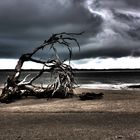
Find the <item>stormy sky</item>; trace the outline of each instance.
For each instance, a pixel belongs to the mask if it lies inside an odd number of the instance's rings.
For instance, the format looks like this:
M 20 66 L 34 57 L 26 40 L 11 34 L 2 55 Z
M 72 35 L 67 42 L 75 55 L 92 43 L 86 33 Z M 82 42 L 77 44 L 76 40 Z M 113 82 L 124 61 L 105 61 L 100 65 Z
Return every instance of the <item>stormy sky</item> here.
M 29 52 L 35 47 L 39 46 L 44 40 L 48 38 L 51 34 L 61 32 L 77 32 L 86 31 L 82 36 L 78 37 L 79 42 L 81 46 L 81 50 L 79 54 L 78 49 L 74 49 L 73 62 L 75 67 L 86 68 L 90 66 L 89 68 L 95 68 L 96 65 L 100 65 L 101 68 L 110 68 L 105 65 L 110 65 L 111 69 L 113 63 L 113 68 L 121 68 L 126 66 L 131 68 L 138 67 L 140 68 L 140 64 L 138 62 L 140 55 L 140 0 L 2 0 L 0 2 L 0 61 L 1 67 L 8 60 L 14 61 L 12 60 L 17 60 L 21 54 Z M 65 57 L 69 54 L 64 50 L 60 49 L 60 54 Z M 43 52 L 42 56 L 46 54 Z M 132 64 L 128 63 L 132 61 Z M 135 65 L 133 64 L 135 61 Z

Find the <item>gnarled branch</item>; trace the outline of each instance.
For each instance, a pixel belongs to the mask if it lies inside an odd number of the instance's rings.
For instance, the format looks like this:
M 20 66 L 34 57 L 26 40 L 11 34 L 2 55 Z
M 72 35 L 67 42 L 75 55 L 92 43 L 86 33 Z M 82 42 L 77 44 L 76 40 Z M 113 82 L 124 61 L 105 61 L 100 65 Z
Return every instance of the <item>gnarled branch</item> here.
M 71 42 L 75 42 L 79 49 L 80 51 L 80 46 L 77 40 L 74 36 L 80 35 L 84 32 L 78 33 L 69 33 L 63 32 L 61 33 L 53 34 L 49 39 L 44 41 L 40 46 L 34 49 L 31 53 L 23 54 L 19 59 L 15 68 L 15 70 L 13 76 L 7 78 L 7 81 L 3 89 L 0 99 L 1 102 L 8 102 L 15 98 L 17 98 L 28 95 L 33 96 L 40 97 L 45 97 L 54 96 L 55 93 L 60 92 L 64 94 L 66 96 L 68 92 L 71 92 L 74 86 L 75 82 L 74 77 L 71 66 L 64 63 L 65 61 L 60 59 L 56 46 L 58 44 L 64 46 L 68 49 L 69 53 L 69 62 L 71 59 L 72 53 L 72 49 Z M 24 62 L 28 62 L 27 61 L 38 63 L 43 65 L 43 67 L 38 73 L 36 76 L 27 81 L 27 77 L 29 77 L 29 75 L 22 79 L 24 80 L 19 80 L 21 75 L 22 65 L 23 67 Z M 57 75 L 57 76 L 54 82 L 47 84 L 49 85 L 45 88 L 38 86 L 34 85 L 33 82 L 39 78 L 46 70 L 51 73 Z M 54 58 L 47 60 L 43 60 L 35 59 L 34 56 L 39 51 L 45 49 L 43 48 L 48 48 L 52 49 L 56 57 L 54 60 Z

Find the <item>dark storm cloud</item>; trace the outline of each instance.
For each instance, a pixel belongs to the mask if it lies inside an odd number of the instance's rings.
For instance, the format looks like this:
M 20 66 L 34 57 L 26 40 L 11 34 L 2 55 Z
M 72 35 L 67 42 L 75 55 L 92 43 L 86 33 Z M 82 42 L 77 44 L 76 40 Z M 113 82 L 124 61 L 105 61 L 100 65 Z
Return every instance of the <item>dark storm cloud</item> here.
M 122 57 L 131 56 L 138 57 L 140 55 L 140 51 L 139 42 L 136 41 L 132 42 L 127 40 L 127 43 L 125 43 L 125 41 L 121 39 L 120 38 L 120 42 L 114 41 L 116 40 L 110 41 L 110 42 L 103 45 L 103 46 L 100 44 L 93 49 L 92 50 L 90 45 L 88 46 L 87 44 L 86 48 L 81 48 L 84 49 L 80 52 L 76 52 L 73 56 L 73 57 L 75 60 L 78 59 L 87 58 L 88 55 L 88 58 L 97 58 L 95 57 L 106 58 L 110 57 L 113 58 L 118 58 Z
M 132 55 L 137 56 L 139 55 L 140 33 L 140 11 L 138 8 L 140 4 L 140 0 L 116 0 L 118 1 L 110 0 L 25 0 L 21 1 L 17 0 L 5 0 L 0 2 L 0 58 L 18 58 L 21 54 L 32 50 L 32 48 L 37 47 L 41 42 L 49 37 L 53 33 L 61 32 L 65 31 L 70 32 L 76 32 L 85 31 L 84 35 L 78 38 L 81 45 L 81 52 L 79 53 L 76 51 L 73 59 L 77 59 L 95 57 L 114 57 L 114 58 Z M 62 52 L 63 56 L 67 56 L 66 49 Z
M 138 0 L 125 0 L 125 2 L 129 5 L 134 7 L 135 8 L 139 8 L 140 4 L 140 1 Z
M 76 53 L 76 55 L 72 56 L 75 58 L 73 59 L 78 59 L 87 58 L 87 54 L 88 56 L 88 58 L 94 58 L 98 57 L 105 58 L 111 57 L 114 58 L 118 58 L 123 56 L 123 57 L 132 55 L 131 54 L 131 50 L 127 49 L 129 48 L 124 48 L 116 46 L 112 46 L 114 47 L 108 47 L 104 48 L 94 49 L 94 51 L 88 50 L 84 50 L 86 51 L 79 53 L 81 54 Z M 135 55 L 136 57 L 136 53 L 134 53 Z
M 13 57 L 14 55 L 11 51 L 13 49 L 15 52 L 15 57 L 18 57 L 18 52 L 20 57 L 22 51 L 20 50 L 28 50 L 29 46 L 28 44 L 24 46 L 23 42 L 28 42 L 30 45 L 30 47 L 35 47 L 53 33 L 58 32 L 66 31 L 69 32 L 79 32 L 85 30 L 91 32 L 92 29 L 92 34 L 95 34 L 100 29 L 101 19 L 100 17 L 93 17 L 93 15 L 89 13 L 89 11 L 82 6 L 78 4 L 74 4 L 72 1 L 56 0 L 55 1 L 49 0 L 39 0 L 41 1 L 35 0 L 26 0 L 22 1 L 16 0 L 7 0 L 3 1 L 0 1 L 0 37 L 1 39 L 0 44 L 0 48 L 1 52 L 5 52 L 5 54 L 7 54 L 8 50 L 11 55 L 6 55 L 4 56 L 6 57 Z M 6 50 L 2 42 L 1 41 L 8 46 L 9 46 L 9 50 L 8 48 Z M 34 41 L 38 41 L 36 45 L 31 43 Z M 18 40 L 14 42 L 8 40 Z M 0 56 L 4 57 L 2 53 Z M 85 39 L 82 40 L 86 40 L 82 42 L 84 42 L 87 40 Z M 18 43 L 20 42 L 21 44 Z

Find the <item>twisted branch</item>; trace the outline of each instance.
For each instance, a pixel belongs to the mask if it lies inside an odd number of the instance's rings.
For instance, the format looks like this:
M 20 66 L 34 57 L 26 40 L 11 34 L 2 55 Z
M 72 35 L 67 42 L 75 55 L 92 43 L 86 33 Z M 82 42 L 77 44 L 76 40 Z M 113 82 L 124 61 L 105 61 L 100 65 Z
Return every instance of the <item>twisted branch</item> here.
M 31 95 L 36 96 L 43 95 L 43 97 L 50 94 L 52 97 L 56 92 L 61 91 L 63 91 L 65 95 L 70 91 L 72 90 L 75 83 L 74 77 L 71 66 L 66 64 L 64 64 L 64 61 L 60 59 L 55 45 L 58 44 L 63 46 L 67 48 L 69 52 L 69 62 L 70 62 L 72 55 L 72 51 L 71 42 L 75 42 L 80 52 L 80 46 L 78 42 L 74 37 L 75 36 L 80 35 L 84 32 L 78 33 L 69 33 L 63 32 L 61 33 L 53 34 L 49 39 L 44 41 L 40 46 L 36 48 L 30 53 L 23 54 L 19 59 L 15 68 L 15 71 L 12 77 L 8 77 L 4 88 L 0 97 L 0 101 L 3 102 L 8 102 L 12 97 L 12 99 L 16 96 L 20 97 L 24 95 Z M 21 72 L 23 64 L 28 61 L 30 61 L 44 65 L 43 66 L 43 67 L 36 76 L 27 81 L 28 75 L 20 81 Z M 46 70 L 47 68 L 47 71 L 51 73 L 55 73 L 57 76 L 56 80 L 52 83 L 48 84 L 47 88 L 40 87 L 35 85 L 33 85 L 33 82 L 39 78 Z M 52 49 L 56 57 L 55 59 L 44 60 L 40 60 L 32 57 L 39 51 L 45 49 L 43 48 L 47 48 Z

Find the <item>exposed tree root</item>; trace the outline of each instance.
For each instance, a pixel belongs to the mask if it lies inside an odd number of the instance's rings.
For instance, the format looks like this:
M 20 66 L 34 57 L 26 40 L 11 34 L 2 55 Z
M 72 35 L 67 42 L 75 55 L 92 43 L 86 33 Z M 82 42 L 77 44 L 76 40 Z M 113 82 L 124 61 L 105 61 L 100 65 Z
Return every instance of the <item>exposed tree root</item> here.
M 69 61 L 71 60 L 72 52 L 71 42 L 75 42 L 79 49 L 80 51 L 80 46 L 78 42 L 74 37 L 74 36 L 83 34 L 81 33 L 69 33 L 61 32 L 63 33 L 54 34 L 47 40 L 44 41 L 40 46 L 36 48 L 30 53 L 24 54 L 20 57 L 16 66 L 15 69 L 13 76 L 10 77 L 8 76 L 6 83 L 2 91 L 2 93 L 0 97 L 0 102 L 8 103 L 21 98 L 23 97 L 34 96 L 38 98 L 42 98 L 61 97 L 59 98 L 71 97 L 73 93 L 73 88 L 76 83 L 74 79 L 74 75 L 72 71 L 72 67 L 71 66 L 64 63 L 64 60 L 61 60 L 58 55 L 56 45 L 60 46 L 60 45 L 65 47 L 68 49 L 69 53 Z M 31 61 L 37 63 L 42 64 L 42 68 L 35 77 L 34 77 L 27 81 L 28 75 L 21 80 L 19 80 L 21 76 L 21 72 L 23 64 L 28 61 Z M 57 75 L 56 79 L 45 88 L 43 87 L 37 86 L 33 84 L 46 70 L 51 73 L 52 76 L 53 74 Z M 55 58 L 44 60 L 38 59 L 34 57 L 37 52 L 44 49 L 44 48 L 48 48 L 54 51 Z

